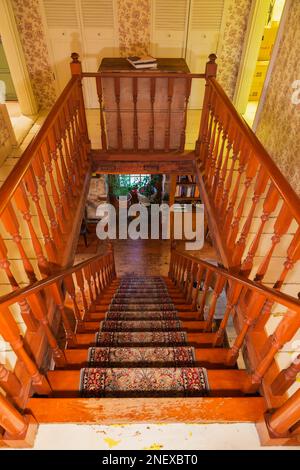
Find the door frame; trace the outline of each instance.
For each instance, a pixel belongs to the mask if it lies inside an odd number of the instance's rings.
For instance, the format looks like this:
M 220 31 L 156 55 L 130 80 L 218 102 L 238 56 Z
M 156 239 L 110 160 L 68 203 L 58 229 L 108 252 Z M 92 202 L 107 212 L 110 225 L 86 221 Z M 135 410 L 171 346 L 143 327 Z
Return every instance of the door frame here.
M 12 6 L 10 0 L 0 0 L 1 9 L 0 22 L 0 28 L 2 41 L 5 53 L 11 74 L 12 79 L 15 89 L 22 114 L 27 115 L 34 115 L 38 113 L 38 108 L 32 87 L 20 38 Z

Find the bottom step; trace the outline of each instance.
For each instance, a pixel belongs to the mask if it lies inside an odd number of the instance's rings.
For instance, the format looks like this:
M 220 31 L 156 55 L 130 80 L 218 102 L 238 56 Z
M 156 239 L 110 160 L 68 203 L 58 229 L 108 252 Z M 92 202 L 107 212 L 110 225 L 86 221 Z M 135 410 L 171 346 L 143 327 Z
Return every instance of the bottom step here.
M 89 424 L 102 424 L 106 425 L 119 424 L 144 423 L 216 423 L 257 422 L 266 411 L 265 400 L 261 397 L 185 397 L 183 398 L 125 398 L 121 399 L 115 398 L 31 398 L 27 404 L 27 409 L 39 423 L 66 423 Z
M 80 386 L 81 396 L 86 397 L 119 397 L 128 396 L 132 397 L 163 396 L 204 396 L 208 394 L 209 388 L 206 371 L 204 368 L 198 367 L 175 368 L 170 367 L 154 368 L 140 368 L 85 368 L 81 370 L 80 379 Z

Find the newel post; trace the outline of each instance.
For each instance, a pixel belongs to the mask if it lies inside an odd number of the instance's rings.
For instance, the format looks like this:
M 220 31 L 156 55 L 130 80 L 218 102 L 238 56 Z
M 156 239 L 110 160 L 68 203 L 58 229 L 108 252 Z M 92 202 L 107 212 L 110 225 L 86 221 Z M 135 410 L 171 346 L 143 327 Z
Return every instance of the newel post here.
M 70 63 L 70 67 L 72 76 L 75 75 L 81 75 L 82 71 L 81 63 L 79 60 L 79 54 L 75 52 L 74 51 L 71 55 L 72 62 Z
M 207 131 L 208 127 L 210 105 L 211 91 L 210 83 L 208 78 L 216 77 L 217 73 L 217 64 L 216 62 L 217 56 L 213 53 L 209 55 L 209 60 L 206 64 L 205 73 L 205 91 L 202 110 L 201 119 L 198 137 L 195 148 L 195 153 L 198 164 L 203 165 L 205 162 L 205 148 L 207 147 L 208 141 Z
M 34 443 L 35 436 L 37 431 L 38 425 L 35 419 L 30 415 L 22 415 L 4 396 L 0 395 L 0 426 L 6 431 L 0 439 L 0 447 L 2 442 L 9 447 L 19 448 L 32 447 Z

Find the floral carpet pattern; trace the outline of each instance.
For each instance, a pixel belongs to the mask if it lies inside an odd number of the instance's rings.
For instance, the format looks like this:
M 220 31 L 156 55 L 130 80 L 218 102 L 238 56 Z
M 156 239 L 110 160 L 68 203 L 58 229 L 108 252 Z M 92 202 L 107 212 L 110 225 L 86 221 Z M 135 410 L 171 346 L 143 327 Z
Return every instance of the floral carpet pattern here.
M 104 321 L 100 322 L 98 331 L 95 336 L 95 345 L 89 348 L 87 360 L 88 367 L 81 369 L 79 389 L 82 397 L 121 397 L 174 396 L 203 396 L 208 394 L 209 387 L 205 369 L 195 366 L 195 349 L 187 344 L 187 334 L 182 328 L 182 323 L 177 316 L 177 311 L 164 281 L 159 277 L 144 277 L 126 276 L 121 282 L 111 302 Z

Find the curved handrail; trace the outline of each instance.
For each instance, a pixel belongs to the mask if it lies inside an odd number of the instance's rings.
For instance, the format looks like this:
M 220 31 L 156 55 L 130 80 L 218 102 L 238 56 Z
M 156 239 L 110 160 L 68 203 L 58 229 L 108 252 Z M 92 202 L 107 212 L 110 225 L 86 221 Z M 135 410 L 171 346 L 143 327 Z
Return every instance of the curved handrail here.
M 285 201 L 296 220 L 300 225 L 300 199 L 270 156 L 260 141 L 245 121 L 240 115 L 220 85 L 214 77 L 209 77 L 208 80 L 220 99 L 222 100 L 228 111 L 239 125 L 240 129 L 251 144 L 255 152 L 255 156 L 262 166 L 266 169 L 271 180 L 283 199 Z

